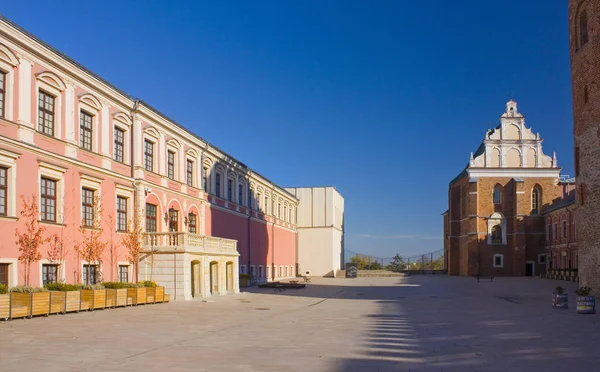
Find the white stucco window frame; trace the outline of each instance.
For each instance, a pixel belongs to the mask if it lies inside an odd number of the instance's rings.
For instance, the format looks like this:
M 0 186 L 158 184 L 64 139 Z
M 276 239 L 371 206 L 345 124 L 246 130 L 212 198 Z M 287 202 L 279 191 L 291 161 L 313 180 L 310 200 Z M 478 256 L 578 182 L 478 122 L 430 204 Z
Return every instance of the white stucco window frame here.
M 57 281 L 59 283 L 65 283 L 66 281 L 66 270 L 64 270 L 64 262 L 53 262 L 47 259 L 41 259 L 38 264 L 39 268 L 39 287 L 43 287 L 43 265 L 52 265 L 57 266 Z M 58 276 L 59 271 L 60 273 L 60 277 L 58 277 Z
M 269 265 L 267 265 L 265 269 L 265 275 L 267 279 L 271 278 L 271 266 Z
M 6 198 L 6 217 L 11 217 L 16 218 L 17 216 L 16 208 L 17 202 L 17 165 L 16 160 L 19 158 L 20 154 L 11 151 L 0 149 L 0 166 L 7 168 L 7 179 L 6 179 L 8 191 Z
M 134 192 L 135 192 L 134 188 L 129 187 L 116 183 L 115 184 L 115 201 L 114 199 L 115 207 L 115 225 L 114 227 L 116 232 L 121 233 L 125 233 L 117 230 L 118 223 L 116 206 L 117 206 L 117 198 L 122 197 L 127 199 L 126 205 L 127 207 L 127 215 L 126 217 L 127 229 L 129 229 L 129 222 L 132 218 L 136 218 L 135 214 L 133 201 L 134 197 Z
M 493 257 L 493 267 L 496 268 L 503 268 L 504 266 L 504 259 L 503 261 L 504 255 L 502 254 L 494 254 Z M 500 265 L 496 264 L 496 259 L 499 258 L 500 258 Z
M 14 85 L 15 65 L 17 67 L 18 61 L 13 64 L 3 57 L 2 53 L 0 53 L 0 72 L 5 73 L 5 89 L 4 112 L 4 117 L 6 120 L 15 121 L 13 106 L 14 102 L 14 96 L 15 92 Z
M 13 287 L 18 285 L 18 259 L 16 258 L 1 258 L 0 256 L 0 264 L 9 264 L 8 287 Z
M 40 89 L 54 97 L 54 138 L 61 139 L 63 138 L 62 133 L 62 121 L 63 93 L 66 88 L 65 84 L 59 77 L 52 73 L 48 72 L 44 72 L 36 75 L 36 81 L 35 85 L 36 91 L 35 101 L 34 103 L 36 108 L 34 121 L 35 125 L 35 131 L 47 135 L 39 131 L 39 103 Z M 77 123 L 79 123 L 79 118 L 77 118 Z M 79 139 L 77 139 L 77 143 L 79 143 Z
M 199 163 L 198 159 L 198 155 L 191 151 L 193 150 L 188 150 L 185 154 L 184 158 L 185 164 L 184 163 L 185 168 L 184 172 L 185 178 L 184 182 L 187 186 L 195 188 L 201 188 L 201 180 L 199 183 L 199 176 L 198 178 L 199 170 L 198 163 Z M 187 174 L 187 167 L 188 161 L 192 161 L 192 186 L 188 185 Z
M 277 265 L 273 265 L 273 269 L 272 276 L 276 278 L 280 276 L 277 275 L 279 274 L 277 270 Z
M 260 278 L 264 278 L 265 276 L 265 270 L 263 265 L 259 265 L 258 268 L 258 275 L 259 273 L 258 277 Z
M 180 164 L 180 151 L 181 147 L 179 143 L 172 139 L 167 142 L 166 146 L 165 155 L 165 177 L 172 181 L 177 181 L 185 184 L 185 180 L 182 181 L 180 172 L 182 164 Z M 168 177 L 168 153 L 170 152 L 174 153 L 174 160 L 173 179 Z
M 500 214 L 496 212 L 489 217 L 487 221 L 487 245 L 507 245 L 506 219 Z M 502 243 L 494 243 L 492 240 L 492 228 L 498 225 L 502 228 Z
M 256 266 L 254 265 L 250 265 L 250 269 L 249 274 L 254 278 L 256 278 Z
M 112 158 L 115 162 L 120 163 L 115 159 L 115 155 L 116 149 L 114 144 L 116 135 L 115 128 L 121 129 L 124 133 L 123 140 L 123 160 L 122 164 L 130 165 L 131 163 L 130 155 L 131 145 L 131 120 L 125 113 L 119 113 L 113 116 L 112 124 L 112 142 L 111 146 L 112 150 Z M 144 150 L 142 147 L 142 154 Z
M 160 135 L 156 129 L 152 128 L 146 128 L 143 134 L 141 144 L 141 150 L 142 154 L 141 163 L 143 170 L 154 173 L 159 174 L 160 170 L 159 162 L 162 158 L 159 153 L 160 151 Z M 153 158 L 152 170 L 147 170 L 145 162 L 145 145 L 146 141 L 152 143 L 153 147 L 153 152 L 152 160 Z
M 134 282 L 133 281 L 133 265 L 131 262 L 127 261 L 118 261 L 117 264 L 117 279 L 120 283 L 119 271 L 119 267 L 122 266 L 127 266 L 128 278 L 128 283 Z
M 56 224 L 64 224 L 64 191 L 65 187 L 64 182 L 64 175 L 67 169 L 56 165 L 41 161 L 38 161 L 38 200 L 41 201 L 41 178 L 47 178 L 56 181 L 56 205 L 55 209 L 56 217 Z M 42 223 L 51 223 L 53 222 L 42 221 Z M 40 221 L 41 219 L 41 211 L 40 213 Z
M 89 175 L 80 173 L 80 197 L 79 201 L 80 209 L 80 218 L 81 216 L 81 207 L 82 209 L 81 201 L 81 197 L 84 188 L 88 189 L 93 191 L 94 203 L 97 199 L 99 205 L 95 206 L 94 215 L 95 222 L 99 222 L 100 216 L 98 215 L 98 211 L 102 206 L 102 199 L 101 184 L 103 180 L 99 178 Z M 79 222 L 82 223 L 82 217 Z
M 92 135 L 91 152 L 96 153 L 100 152 L 99 144 L 100 134 L 99 115 L 102 110 L 102 105 L 97 99 L 90 94 L 84 94 L 78 97 L 77 108 L 76 126 L 78 135 L 76 139 L 79 148 L 85 151 L 90 151 L 83 148 L 80 140 L 81 138 L 81 126 L 80 117 L 82 111 L 92 117 Z

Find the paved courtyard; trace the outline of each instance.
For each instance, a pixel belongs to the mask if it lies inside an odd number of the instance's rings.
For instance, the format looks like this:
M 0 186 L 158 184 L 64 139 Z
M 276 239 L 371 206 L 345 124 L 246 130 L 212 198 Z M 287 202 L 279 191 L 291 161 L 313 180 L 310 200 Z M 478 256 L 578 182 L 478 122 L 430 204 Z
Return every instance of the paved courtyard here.
M 245 371 L 329 371 L 333 372 L 368 371 L 596 371 L 600 362 L 600 328 L 598 315 L 579 315 L 575 313 L 574 294 L 575 284 L 534 278 L 500 278 L 493 282 L 477 283 L 476 279 L 439 276 L 414 276 L 407 278 L 316 279 L 305 289 L 280 292 L 255 288 L 239 295 L 217 298 L 212 302 L 193 301 L 38 318 L 0 323 L 0 371 Z M 557 284 L 569 287 L 571 310 L 551 309 L 551 291 Z

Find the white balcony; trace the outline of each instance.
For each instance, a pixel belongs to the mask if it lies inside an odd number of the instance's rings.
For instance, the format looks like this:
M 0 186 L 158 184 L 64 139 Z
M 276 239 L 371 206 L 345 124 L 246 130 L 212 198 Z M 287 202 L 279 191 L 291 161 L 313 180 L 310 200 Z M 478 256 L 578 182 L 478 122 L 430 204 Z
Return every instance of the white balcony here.
M 237 248 L 237 241 L 229 239 L 208 236 L 204 236 L 185 232 L 172 232 L 168 233 L 143 233 L 143 251 L 148 252 L 181 252 L 198 253 L 220 255 L 238 255 Z

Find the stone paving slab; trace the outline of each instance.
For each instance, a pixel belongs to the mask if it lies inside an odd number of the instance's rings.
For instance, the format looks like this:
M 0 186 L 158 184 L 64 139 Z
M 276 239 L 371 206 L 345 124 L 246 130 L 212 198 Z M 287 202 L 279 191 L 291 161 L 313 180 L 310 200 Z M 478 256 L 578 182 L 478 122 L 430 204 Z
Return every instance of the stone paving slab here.
M 460 372 L 590 371 L 600 364 L 600 328 L 598 315 L 577 315 L 575 309 L 575 283 L 529 278 L 498 278 L 493 282 L 477 283 L 476 279 L 439 276 L 412 276 L 399 278 L 316 279 L 304 289 L 277 292 L 270 289 L 251 288 L 238 295 L 215 298 L 213 302 L 190 301 L 98 311 L 0 323 L 0 371 L 170 371 L 327 371 L 336 372 L 441 371 Z M 566 287 L 570 296 L 570 310 L 551 309 L 551 291 L 557 284 Z

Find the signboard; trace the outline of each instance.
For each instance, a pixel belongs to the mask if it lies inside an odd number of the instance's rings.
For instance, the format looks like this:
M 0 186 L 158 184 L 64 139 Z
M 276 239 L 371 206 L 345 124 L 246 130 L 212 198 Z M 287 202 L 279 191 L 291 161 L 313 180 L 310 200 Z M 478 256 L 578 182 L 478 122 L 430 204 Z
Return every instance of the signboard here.
M 356 278 L 357 276 L 357 265 L 353 263 L 347 263 L 346 262 L 345 267 L 346 278 Z

